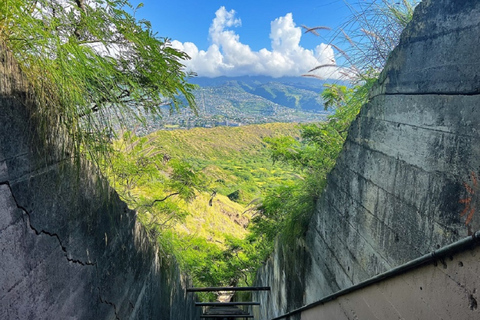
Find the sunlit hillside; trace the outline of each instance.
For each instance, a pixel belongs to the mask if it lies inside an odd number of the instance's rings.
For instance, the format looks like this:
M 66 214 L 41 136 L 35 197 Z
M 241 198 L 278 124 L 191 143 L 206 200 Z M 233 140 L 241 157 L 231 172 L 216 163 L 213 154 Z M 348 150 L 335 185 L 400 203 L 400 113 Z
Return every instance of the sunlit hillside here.
M 173 251 L 198 285 L 217 285 L 224 284 L 225 279 L 233 279 L 235 275 L 228 274 L 229 270 L 242 269 L 225 264 L 225 260 L 232 264 L 235 259 L 225 259 L 225 252 L 231 252 L 238 241 L 243 241 L 248 232 L 247 227 L 256 205 L 265 193 L 296 178 L 295 174 L 287 168 L 272 161 L 266 144 L 263 138 L 289 135 L 298 139 L 299 131 L 296 124 L 288 123 L 272 123 L 268 124 L 236 127 L 197 128 L 189 130 L 159 131 L 143 137 L 138 137 L 130 132 L 125 133 L 121 139 L 115 142 L 116 153 L 112 160 L 111 170 L 106 173 L 118 192 L 131 208 L 137 210 L 142 221 L 162 246 L 162 250 Z M 212 260 L 216 260 L 216 272 L 207 272 L 216 278 L 206 279 L 202 278 L 206 269 L 212 266 Z M 242 263 L 242 255 L 237 252 L 235 257 Z
M 270 189 L 287 179 L 292 178 L 292 172 L 286 170 L 284 166 L 278 166 L 273 164 L 263 139 L 267 137 L 273 137 L 287 135 L 298 137 L 299 131 L 296 124 L 286 123 L 273 123 L 261 125 L 254 125 L 238 127 L 218 127 L 209 129 L 195 128 L 190 130 L 158 131 L 148 136 L 154 146 L 172 159 L 184 161 L 192 165 L 195 170 L 203 172 L 211 182 L 211 189 L 226 196 L 238 191 L 239 197 L 236 202 L 246 204 L 261 195 L 263 191 Z

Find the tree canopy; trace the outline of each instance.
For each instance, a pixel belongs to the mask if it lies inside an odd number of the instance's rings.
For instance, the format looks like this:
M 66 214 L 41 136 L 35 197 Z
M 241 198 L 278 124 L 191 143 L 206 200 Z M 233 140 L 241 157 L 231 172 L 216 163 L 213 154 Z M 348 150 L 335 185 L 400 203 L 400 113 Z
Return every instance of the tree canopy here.
M 35 89 L 38 108 L 37 112 L 45 130 L 45 139 L 51 136 L 52 129 L 68 134 L 70 145 L 75 151 L 86 150 L 91 154 L 105 146 L 105 140 L 114 130 L 132 118 L 141 119 L 145 113 L 160 113 L 160 106 L 169 104 L 172 109 L 182 106 L 179 96 L 183 96 L 189 105 L 195 109 L 195 101 L 191 92 L 194 86 L 186 82 L 189 76 L 183 69 L 182 61 L 189 58 L 186 54 L 171 47 L 169 40 L 154 33 L 149 22 L 135 19 L 135 12 L 144 5 L 133 8 L 127 0 L 10 0 L 0 3 L 0 38 L 12 52 Z

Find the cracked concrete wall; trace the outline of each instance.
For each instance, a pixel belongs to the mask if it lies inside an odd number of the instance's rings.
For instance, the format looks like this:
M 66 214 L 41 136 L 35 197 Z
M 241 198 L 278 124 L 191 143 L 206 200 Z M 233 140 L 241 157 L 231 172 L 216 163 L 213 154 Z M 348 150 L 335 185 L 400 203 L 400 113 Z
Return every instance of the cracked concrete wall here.
M 413 270 L 401 276 L 393 277 L 360 290 L 349 293 L 302 312 L 300 318 L 302 320 L 308 320 L 327 319 L 331 320 L 370 319 L 392 320 L 401 319 L 480 319 L 480 313 L 477 300 L 478 296 L 474 294 L 480 285 L 479 281 L 480 265 L 479 261 L 480 247 L 477 247 L 460 252 L 437 263 L 431 263 Z
M 278 248 L 258 275 L 257 285 L 270 285 L 272 290 L 270 294 L 259 293 L 256 298 L 264 305 L 257 316 L 262 319 L 269 319 L 362 281 L 466 236 L 480 228 L 479 206 L 480 148 L 480 2 L 476 0 L 425 0 L 416 8 L 413 20 L 402 34 L 400 43 L 389 58 L 387 64 L 371 94 L 371 100 L 362 110 L 351 128 L 343 150 L 334 169 L 329 176 L 327 186 L 318 202 L 305 239 L 290 248 Z M 479 294 L 463 288 L 457 289 L 466 297 Z
M 0 49 L 0 319 L 149 319 L 198 319 L 198 312 L 194 306 L 193 296 L 186 294 L 187 279 L 180 273 L 174 261 L 158 254 L 158 250 L 150 243 L 144 230 L 137 221 L 135 215 L 101 179 L 87 166 L 78 167 L 65 160 L 52 157 L 52 147 L 44 147 L 36 134 L 36 127 L 29 113 L 35 108 L 31 91 L 16 63 L 2 45 Z

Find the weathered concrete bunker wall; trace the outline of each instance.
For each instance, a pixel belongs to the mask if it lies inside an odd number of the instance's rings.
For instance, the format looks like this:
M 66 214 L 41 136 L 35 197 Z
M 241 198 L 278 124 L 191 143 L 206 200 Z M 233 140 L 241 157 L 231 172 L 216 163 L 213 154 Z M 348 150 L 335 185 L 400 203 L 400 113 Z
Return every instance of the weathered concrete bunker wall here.
M 479 276 L 480 270 L 480 247 L 477 246 L 474 250 L 469 249 L 438 262 L 429 264 L 405 274 L 374 284 L 360 290 L 351 292 L 300 313 L 300 320 L 315 320 L 322 319 L 337 320 L 360 319 L 380 319 L 384 320 L 403 319 L 460 319 L 465 320 L 470 319 L 475 320 L 480 318 L 480 312 L 476 295 L 472 294 L 480 288 Z
M 269 319 L 357 283 L 468 235 L 480 228 L 480 190 L 480 2 L 476 0 L 425 0 L 416 9 L 413 20 L 404 31 L 400 43 L 391 55 L 370 100 L 351 127 L 347 141 L 335 168 L 329 176 L 327 187 L 319 201 L 305 240 L 299 240 L 295 248 L 279 248 L 258 275 L 258 285 L 269 285 L 273 288 L 269 295 L 259 294 L 256 298 L 268 307 L 260 312 L 259 319 Z M 471 295 L 478 299 L 478 294 L 458 285 L 458 291 L 465 300 Z
M 69 161 L 52 160 L 50 156 L 45 160 L 32 150 L 39 147 L 35 134 L 35 127 L 30 124 L 29 87 L 10 54 L 0 47 L 0 319 L 146 319 L 197 319 L 192 296 L 186 296 L 185 289 L 187 283 L 172 260 L 162 258 L 148 240 L 145 232 L 136 220 L 135 212 L 131 211 L 104 182 L 87 169 L 74 167 Z

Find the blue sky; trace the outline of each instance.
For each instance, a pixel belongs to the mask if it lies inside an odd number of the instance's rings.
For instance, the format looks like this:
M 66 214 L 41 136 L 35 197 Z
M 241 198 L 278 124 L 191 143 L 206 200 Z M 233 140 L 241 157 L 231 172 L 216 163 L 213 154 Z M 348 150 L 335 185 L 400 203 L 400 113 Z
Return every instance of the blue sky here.
M 334 32 L 320 31 L 320 38 L 310 34 L 304 34 L 300 26 L 327 26 L 335 29 L 349 17 L 350 12 L 344 0 L 319 0 L 315 1 L 297 0 L 288 1 L 284 0 L 222 0 L 188 0 L 178 1 L 148 0 L 140 1 L 134 0 L 132 4 L 144 3 L 144 7 L 135 14 L 138 19 L 144 18 L 152 22 L 153 29 L 161 36 L 169 37 L 177 49 L 185 50 L 193 59 L 185 63 L 188 69 L 197 73 L 201 76 L 267 75 L 276 77 L 283 76 L 298 76 L 319 64 L 335 63 L 335 51 L 327 45 Z M 324 77 L 336 77 L 335 69 L 327 68 L 322 71 Z

